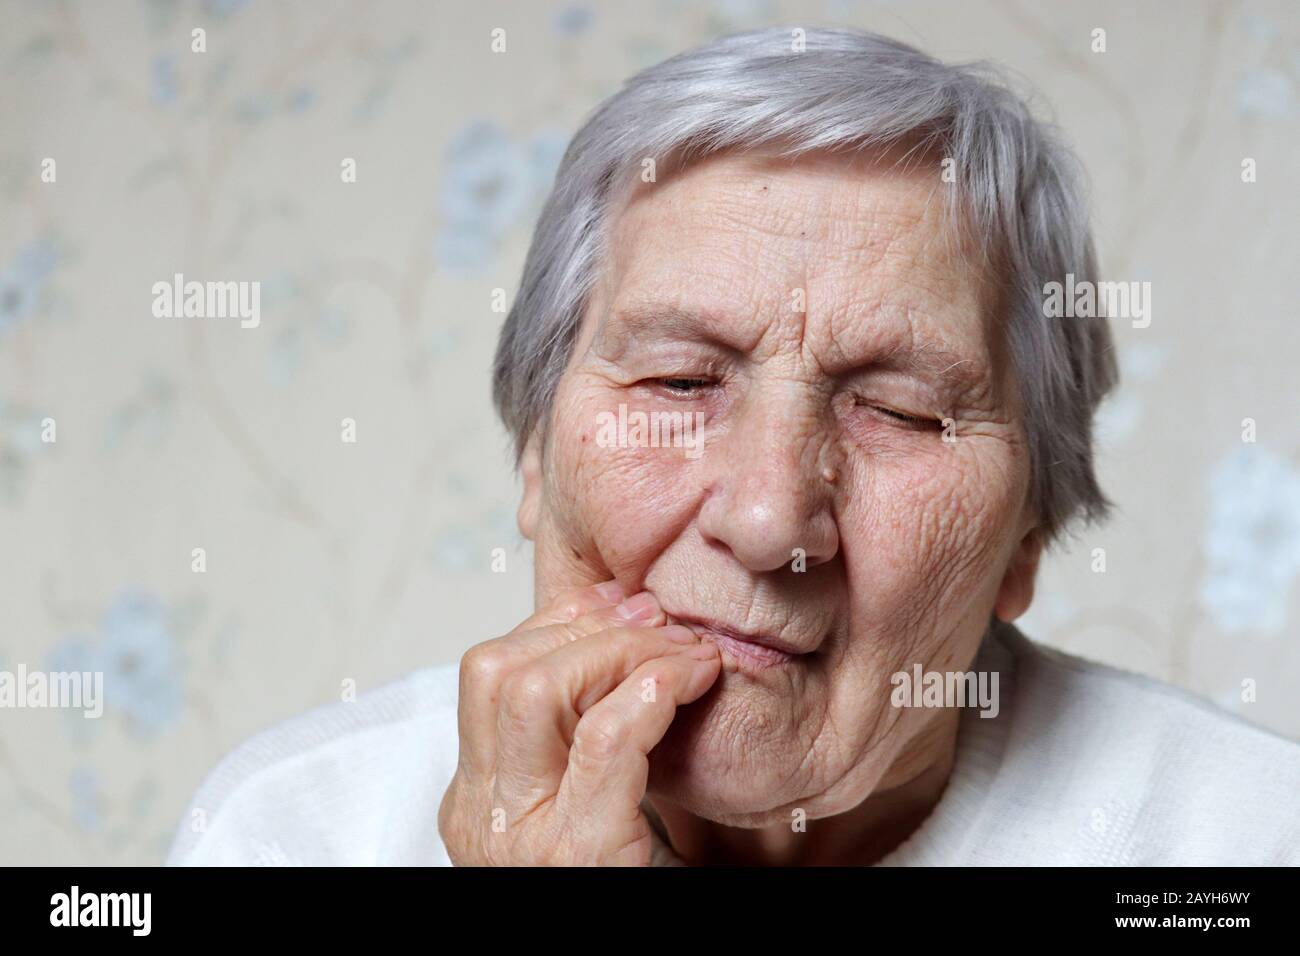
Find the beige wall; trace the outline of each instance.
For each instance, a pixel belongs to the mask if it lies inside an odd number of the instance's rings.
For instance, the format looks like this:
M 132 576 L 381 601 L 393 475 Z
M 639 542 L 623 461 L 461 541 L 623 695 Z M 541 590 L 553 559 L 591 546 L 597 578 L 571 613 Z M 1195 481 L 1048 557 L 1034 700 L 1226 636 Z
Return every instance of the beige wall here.
M 1099 250 L 1108 277 L 1153 282 L 1153 321 L 1147 329 L 1117 327 L 1126 383 L 1106 410 L 1101 468 L 1119 515 L 1050 561 L 1025 630 L 1042 640 L 1172 681 L 1279 732 L 1300 737 L 1296 580 L 1300 565 L 1300 436 L 1296 380 L 1295 224 L 1300 217 L 1295 161 L 1300 140 L 1300 20 L 1292 3 L 1022 3 L 1004 2 L 278 3 L 206 2 L 0 3 L 0 667 L 98 666 L 114 676 L 116 690 L 99 722 L 50 711 L 0 710 L 0 862 L 156 863 L 189 794 L 220 755 L 260 727 L 338 697 L 347 678 L 364 690 L 421 665 L 453 661 L 467 646 L 509 628 L 530 609 L 530 560 L 513 527 L 514 478 L 488 400 L 487 370 L 501 316 L 489 308 L 492 288 L 514 291 L 532 221 L 559 152 L 581 117 L 633 70 L 726 30 L 772 23 L 858 25 L 900 37 L 946 58 L 992 57 L 1040 89 L 1094 177 Z M 174 274 L 262 281 L 262 324 L 154 318 L 151 285 Z M 488 34 L 505 27 L 508 53 L 490 54 Z M 1257 159 L 1258 183 L 1241 183 L 1242 157 Z M 194 26 L 207 28 L 207 53 L 189 51 Z M 358 182 L 340 182 L 342 158 L 357 159 Z M 1090 52 L 1092 28 L 1107 29 L 1107 53 Z M 494 547 L 507 549 L 507 573 L 489 572 Z M 340 441 L 342 418 L 357 420 L 357 443 Z M 40 182 L 42 158 L 57 160 L 57 182 Z M 57 420 L 57 443 L 41 442 L 43 418 Z M 1242 419 L 1257 421 L 1258 442 L 1241 442 Z M 207 573 L 191 572 L 193 548 L 206 549 Z M 1257 680 L 1257 700 L 1241 701 L 1244 678 Z M 1097 547 L 1106 549 L 1106 573 L 1090 570 Z

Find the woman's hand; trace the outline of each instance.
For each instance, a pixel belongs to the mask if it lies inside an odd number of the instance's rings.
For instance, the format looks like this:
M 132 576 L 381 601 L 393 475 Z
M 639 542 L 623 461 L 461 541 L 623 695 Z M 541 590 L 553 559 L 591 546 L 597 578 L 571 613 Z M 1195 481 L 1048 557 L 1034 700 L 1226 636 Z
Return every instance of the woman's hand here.
M 507 635 L 472 647 L 461 661 L 458 714 L 460 763 L 439 810 L 439 830 L 451 860 L 456 865 L 645 865 L 675 862 L 640 808 L 648 781 L 648 754 L 666 733 L 678 706 L 697 700 L 716 681 L 721 665 L 717 649 L 683 626 L 665 626 L 665 615 L 652 595 L 643 592 L 625 600 L 614 581 L 563 593 Z

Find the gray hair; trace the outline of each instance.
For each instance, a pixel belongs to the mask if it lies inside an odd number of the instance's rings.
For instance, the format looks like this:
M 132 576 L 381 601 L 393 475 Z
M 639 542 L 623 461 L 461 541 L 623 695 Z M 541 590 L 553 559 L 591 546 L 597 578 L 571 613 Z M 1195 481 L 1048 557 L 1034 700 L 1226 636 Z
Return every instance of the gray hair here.
M 1111 507 L 1095 478 L 1092 415 L 1119 378 L 1106 319 L 1048 318 L 1043 307 L 1044 286 L 1073 274 L 1077 282 L 1098 280 L 1081 169 L 1072 153 L 988 64 L 948 65 L 898 41 L 865 32 L 809 28 L 804 51 L 796 53 L 790 30 L 775 28 L 731 35 L 676 56 L 639 73 L 599 106 L 570 142 L 531 241 L 520 288 L 500 335 L 493 381 L 495 403 L 520 456 L 531 435 L 544 439 L 553 397 L 569 358 L 604 251 L 607 212 L 617 203 L 616 186 L 643 158 L 682 153 L 696 158 L 725 150 L 772 146 L 791 157 L 811 151 L 907 146 L 911 155 L 951 158 L 961 222 L 974 229 L 1001 294 L 999 317 L 1023 402 L 1031 471 L 1029 496 L 1048 544 L 1076 517 L 1100 521 Z

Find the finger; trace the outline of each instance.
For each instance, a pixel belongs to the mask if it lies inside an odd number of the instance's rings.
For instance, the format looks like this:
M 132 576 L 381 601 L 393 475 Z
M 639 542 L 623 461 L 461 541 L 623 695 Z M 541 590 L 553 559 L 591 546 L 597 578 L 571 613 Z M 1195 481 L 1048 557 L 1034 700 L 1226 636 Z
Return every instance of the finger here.
M 499 804 L 522 815 L 555 795 L 565 772 L 570 745 L 582 714 L 598 703 L 640 666 L 653 659 L 683 653 L 700 646 L 698 636 L 683 626 L 656 628 L 614 628 L 584 640 L 565 644 L 513 673 L 504 683 L 497 717 L 496 794 Z
M 490 774 L 494 759 L 497 716 L 502 683 L 521 667 L 555 649 L 585 636 L 617 626 L 652 627 L 665 623 L 664 613 L 653 596 L 643 592 L 615 605 L 608 604 L 608 590 L 602 595 L 597 588 L 571 590 L 568 600 L 552 603 L 544 614 L 564 616 L 581 608 L 592 609 L 574 619 L 530 629 L 519 629 L 504 636 L 475 646 L 461 659 L 457 713 L 460 747 L 460 765 L 468 774 Z
M 648 753 L 663 739 L 679 707 L 701 698 L 721 674 L 721 661 L 716 645 L 703 643 L 680 653 L 647 661 L 582 716 L 575 730 L 566 770 L 556 798 L 557 812 L 591 814 L 603 819 L 623 819 L 636 814 L 645 795 L 649 769 Z
M 563 589 L 510 633 L 534 629 L 554 624 L 570 622 L 600 609 L 616 606 L 628 597 L 617 581 L 609 580 L 592 586 Z
M 484 642 L 471 648 L 463 657 L 460 664 L 457 716 L 460 745 L 459 764 L 467 773 L 485 773 L 490 766 L 497 697 L 501 682 L 515 667 L 536 654 L 520 654 L 518 641 L 509 639 L 528 630 L 581 619 L 594 612 L 614 607 L 625 599 L 624 591 L 615 580 L 591 586 L 565 589 L 504 637 Z M 485 728 L 486 740 L 478 728 Z

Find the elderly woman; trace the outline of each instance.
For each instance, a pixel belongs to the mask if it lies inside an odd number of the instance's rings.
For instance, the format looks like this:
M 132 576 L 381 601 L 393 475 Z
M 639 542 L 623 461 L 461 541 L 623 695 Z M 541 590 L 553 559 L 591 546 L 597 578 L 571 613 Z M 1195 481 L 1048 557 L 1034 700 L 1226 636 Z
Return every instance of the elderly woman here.
M 471 648 L 457 668 L 439 668 L 267 733 L 226 760 L 198 795 L 171 857 L 181 863 L 718 864 L 1151 864 L 1300 862 L 1300 749 L 1163 685 L 1032 645 L 1009 624 L 1030 606 L 1039 556 L 1072 522 L 1106 513 L 1092 458 L 1092 415 L 1117 378 L 1105 319 L 1050 317 L 1043 301 L 1048 283 L 1095 281 L 1096 267 L 1075 161 L 1015 96 L 981 69 L 948 66 L 898 42 L 856 32 L 771 30 L 729 37 L 647 69 L 606 102 L 573 138 L 539 223 L 497 354 L 494 394 L 517 447 L 523 483 L 518 525 L 535 546 L 536 613 L 509 633 Z

